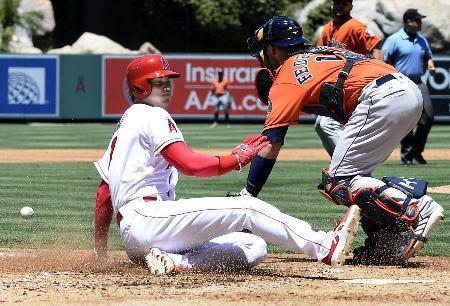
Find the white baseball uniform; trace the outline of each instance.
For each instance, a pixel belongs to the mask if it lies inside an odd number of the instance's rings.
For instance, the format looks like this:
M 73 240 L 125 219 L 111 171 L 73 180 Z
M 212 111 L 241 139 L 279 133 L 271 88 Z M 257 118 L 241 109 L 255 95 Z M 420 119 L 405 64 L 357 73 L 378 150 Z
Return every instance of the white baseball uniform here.
M 400 73 L 393 73 L 395 78 L 379 86 L 375 80 L 366 85 L 363 89 L 358 99 L 359 102 L 350 118 L 344 127 L 344 131 L 334 151 L 329 169 L 333 175 L 342 177 L 363 174 L 371 174 L 377 166 L 386 160 L 404 136 L 416 126 L 423 109 L 423 100 L 419 89 L 410 79 Z
M 325 149 L 329 155 L 331 157 L 339 140 L 342 135 L 343 131 L 343 125 L 337 121 L 332 118 L 318 115 L 315 122 L 314 126 L 317 133 L 320 138 Z
M 181 132 L 169 114 L 164 109 L 143 104 L 135 104 L 127 110 L 120 121 L 104 157 L 95 164 L 100 174 L 109 184 L 114 210 L 121 216 L 120 232 L 128 257 L 134 261 L 141 261 L 153 246 L 168 253 L 178 268 L 188 268 L 247 267 L 256 265 L 264 259 L 267 253 L 266 241 L 286 248 L 292 251 L 304 253 L 319 260 L 323 259 L 329 252 L 334 238 L 333 232 L 313 231 L 308 223 L 282 213 L 275 207 L 256 198 L 246 196 L 238 197 L 211 197 L 175 200 L 176 169 L 168 164 L 159 152 L 166 146 L 177 141 L 184 141 Z M 145 201 L 146 197 L 154 197 L 156 201 Z M 244 229 L 250 230 L 253 234 L 239 232 Z

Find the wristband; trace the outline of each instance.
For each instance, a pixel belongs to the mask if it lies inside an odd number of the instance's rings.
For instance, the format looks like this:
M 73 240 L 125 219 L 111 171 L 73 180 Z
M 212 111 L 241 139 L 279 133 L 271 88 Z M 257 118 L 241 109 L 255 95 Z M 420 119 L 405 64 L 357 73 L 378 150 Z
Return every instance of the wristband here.
M 267 159 L 257 155 L 252 161 L 247 179 L 246 189 L 253 197 L 257 197 L 257 196 L 261 190 L 269 176 L 276 161 L 272 159 Z
M 241 168 L 241 163 L 240 165 L 239 157 L 235 155 L 227 155 L 225 156 L 216 156 L 219 160 L 219 164 L 218 175 L 222 175 L 236 169 L 237 167 Z
M 238 163 L 239 169 L 240 170 L 236 170 L 240 172 L 242 171 L 242 165 L 240 161 L 239 155 L 235 154 L 236 155 L 232 155 L 236 157 Z

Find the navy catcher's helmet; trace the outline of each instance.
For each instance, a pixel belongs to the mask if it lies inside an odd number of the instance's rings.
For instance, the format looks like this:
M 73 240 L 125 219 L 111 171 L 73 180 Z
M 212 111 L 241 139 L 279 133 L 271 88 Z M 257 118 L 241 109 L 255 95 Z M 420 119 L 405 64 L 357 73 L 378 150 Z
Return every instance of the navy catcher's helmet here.
M 286 16 L 276 16 L 273 17 L 256 30 L 253 36 L 247 39 L 247 44 L 252 56 L 257 57 L 266 44 L 278 46 L 291 46 L 308 43 L 309 41 L 303 37 L 303 30 L 299 23 L 293 18 Z

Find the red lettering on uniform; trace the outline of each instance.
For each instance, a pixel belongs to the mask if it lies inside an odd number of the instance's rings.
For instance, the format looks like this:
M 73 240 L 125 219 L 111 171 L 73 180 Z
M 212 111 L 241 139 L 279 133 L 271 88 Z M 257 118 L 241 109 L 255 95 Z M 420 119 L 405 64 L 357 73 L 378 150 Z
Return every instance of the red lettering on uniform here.
M 172 132 L 177 132 L 177 130 L 175 125 L 169 118 L 168 121 L 168 125 L 170 134 Z

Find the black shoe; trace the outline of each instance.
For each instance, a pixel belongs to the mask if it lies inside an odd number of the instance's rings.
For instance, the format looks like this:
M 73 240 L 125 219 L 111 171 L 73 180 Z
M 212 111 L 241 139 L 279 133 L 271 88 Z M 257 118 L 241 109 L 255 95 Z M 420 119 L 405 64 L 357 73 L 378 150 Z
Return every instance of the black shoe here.
M 413 161 L 411 160 L 402 159 L 403 164 L 407 166 L 409 166 L 413 164 Z
M 231 192 L 227 192 L 225 196 L 226 197 L 238 197 L 242 195 L 239 193 Z
M 420 164 L 427 164 L 427 162 L 422 155 L 423 154 L 418 154 L 413 158 Z
M 226 196 L 225 194 L 225 196 L 227 197 L 231 197 L 248 196 L 253 196 L 253 195 L 249 193 L 245 187 L 238 193 L 231 192 L 227 192 Z
M 407 159 L 403 157 L 401 157 L 401 162 L 402 160 L 403 164 L 408 166 L 413 164 L 413 160 L 411 159 Z
M 414 151 L 412 148 L 408 148 L 401 151 L 403 151 L 401 154 L 401 161 L 406 165 L 412 165 L 414 157 Z

